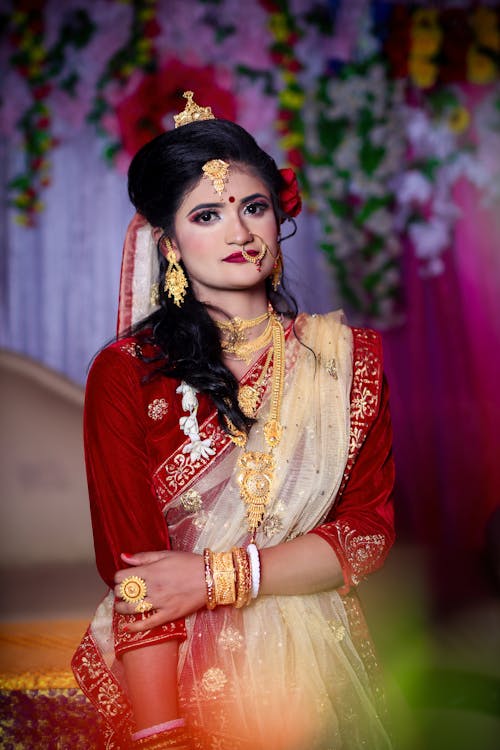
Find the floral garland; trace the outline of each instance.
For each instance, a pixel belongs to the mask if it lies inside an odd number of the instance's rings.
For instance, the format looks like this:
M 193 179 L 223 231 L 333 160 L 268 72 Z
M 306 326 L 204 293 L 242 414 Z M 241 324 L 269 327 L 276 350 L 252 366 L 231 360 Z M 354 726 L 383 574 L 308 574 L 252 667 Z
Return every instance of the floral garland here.
M 117 154 L 122 150 L 122 143 L 118 133 L 114 134 L 118 136 L 109 143 L 110 129 L 106 125 L 106 118 L 113 111 L 112 96 L 116 98 L 119 94 L 131 81 L 137 72 L 154 73 L 157 67 L 157 57 L 154 40 L 160 30 L 157 20 L 157 0 L 123 0 L 131 5 L 131 15 L 129 36 L 124 45 L 113 54 L 106 66 L 96 85 L 96 95 L 87 119 L 95 125 L 98 133 L 108 141 L 104 151 L 104 156 L 107 161 L 112 162 Z M 153 133 L 150 137 L 157 134 Z
M 368 60 L 344 65 L 336 78 L 326 75 L 322 76 L 307 105 L 307 176 L 321 221 L 321 246 L 335 271 L 340 292 L 346 304 L 364 320 L 381 327 L 393 324 L 398 320 L 398 292 L 400 283 L 399 260 L 401 246 L 392 211 L 395 201 L 393 182 L 404 156 L 405 146 L 398 114 L 402 99 L 402 87 L 389 79 L 381 57 L 372 55 Z
M 92 26 L 85 11 L 77 10 L 66 20 L 54 45 L 49 50 L 44 43 L 44 2 L 36 3 L 19 3 L 20 9 L 13 13 L 10 22 L 9 42 L 13 50 L 10 59 L 11 64 L 27 85 L 31 102 L 20 118 L 18 124 L 23 144 L 25 162 L 23 171 L 11 180 L 8 186 L 12 194 L 11 204 L 17 211 L 16 222 L 32 228 L 36 222 L 36 215 L 43 210 L 43 204 L 40 197 L 43 189 L 51 184 L 51 164 L 48 157 L 51 150 L 58 145 L 58 139 L 52 135 L 52 110 L 48 100 L 55 86 L 71 93 L 78 78 L 76 70 L 65 71 L 67 47 L 84 47 L 92 34 Z
M 301 115 L 305 97 L 304 90 L 300 80 L 300 72 L 304 69 L 295 52 L 296 45 L 303 33 L 298 24 L 296 16 L 291 13 L 288 0 L 261 0 L 261 5 L 269 12 L 268 29 L 271 35 L 270 54 L 273 61 L 279 70 L 283 85 L 278 95 L 279 108 L 276 127 L 280 136 L 279 145 L 284 153 L 287 166 L 295 168 L 300 173 L 304 163 L 304 128 Z
M 396 5 L 392 10 L 389 20 L 389 31 L 385 43 L 385 51 L 390 63 L 392 75 L 399 78 L 408 78 L 413 85 L 421 89 L 428 89 L 436 85 L 463 82 L 486 85 L 497 80 L 499 69 L 500 37 L 500 10 L 492 7 L 479 6 L 472 10 L 467 8 L 412 8 L 405 5 Z
M 444 272 L 444 252 L 451 246 L 455 224 L 460 214 L 454 200 L 453 189 L 458 180 L 464 177 L 481 189 L 485 202 L 491 204 L 498 200 L 500 192 L 498 185 L 500 162 L 495 163 L 494 154 L 500 152 L 500 86 L 478 107 L 473 121 L 467 107 L 465 95 L 455 88 L 445 87 L 436 90 L 419 103 L 410 103 L 403 108 L 407 141 L 410 147 L 405 169 L 397 180 L 397 223 L 410 239 L 418 259 L 422 276 L 434 276 Z M 471 137 L 472 124 L 480 131 L 487 123 L 490 139 L 496 130 L 495 146 L 485 159 L 480 159 L 477 147 Z

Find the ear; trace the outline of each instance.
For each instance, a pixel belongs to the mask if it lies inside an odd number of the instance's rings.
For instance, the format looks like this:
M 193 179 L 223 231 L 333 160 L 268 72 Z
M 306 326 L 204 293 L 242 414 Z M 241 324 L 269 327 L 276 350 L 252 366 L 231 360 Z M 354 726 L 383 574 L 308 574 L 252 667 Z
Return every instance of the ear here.
M 167 255 L 168 249 L 164 240 L 159 241 L 164 237 L 166 237 L 164 230 L 160 227 L 153 227 L 152 233 L 154 240 L 157 245 L 160 242 L 159 247 L 161 253 L 165 258 Z M 178 261 L 180 258 L 180 253 L 176 242 L 174 238 L 169 238 L 177 259 Z

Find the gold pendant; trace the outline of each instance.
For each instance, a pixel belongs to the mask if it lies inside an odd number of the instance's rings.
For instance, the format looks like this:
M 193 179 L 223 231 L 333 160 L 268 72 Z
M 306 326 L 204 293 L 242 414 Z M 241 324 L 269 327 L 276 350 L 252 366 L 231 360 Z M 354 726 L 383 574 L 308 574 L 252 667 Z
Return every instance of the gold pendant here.
M 261 523 L 267 506 L 270 500 L 272 480 L 275 466 L 275 461 L 271 454 L 254 451 L 243 453 L 238 462 L 241 472 L 238 477 L 241 495 L 247 507 L 247 520 L 249 531 L 253 533 Z
M 265 423 L 263 430 L 266 441 L 270 448 L 275 448 L 279 443 L 281 439 L 283 430 L 281 424 L 275 419 L 271 419 Z
M 238 395 L 238 402 L 241 410 L 246 417 L 254 417 L 256 412 L 259 395 L 259 393 L 253 386 L 245 385 L 240 387 Z

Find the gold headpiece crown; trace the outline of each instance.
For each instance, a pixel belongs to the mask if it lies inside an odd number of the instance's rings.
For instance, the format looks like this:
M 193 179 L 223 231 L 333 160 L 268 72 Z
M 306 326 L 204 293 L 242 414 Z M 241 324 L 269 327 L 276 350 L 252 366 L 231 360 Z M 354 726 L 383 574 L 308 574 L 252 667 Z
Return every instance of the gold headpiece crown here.
M 187 102 L 184 110 L 174 117 L 175 128 L 194 122 L 203 120 L 216 119 L 212 112 L 211 107 L 202 107 L 196 104 L 193 100 L 194 95 L 192 91 L 185 91 L 182 96 L 187 99 Z

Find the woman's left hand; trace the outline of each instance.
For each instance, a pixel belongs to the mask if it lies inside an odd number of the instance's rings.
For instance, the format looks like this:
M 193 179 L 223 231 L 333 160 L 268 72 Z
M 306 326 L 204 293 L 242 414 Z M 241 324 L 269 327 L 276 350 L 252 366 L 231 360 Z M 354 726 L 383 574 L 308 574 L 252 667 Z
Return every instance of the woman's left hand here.
M 138 553 L 133 555 L 121 554 L 122 558 L 130 567 L 118 571 L 115 575 L 115 610 L 121 614 L 135 614 L 137 603 L 127 603 L 122 599 L 120 585 L 124 579 L 132 575 L 140 577 L 146 582 L 147 592 L 145 599 L 153 605 L 153 609 L 145 617 L 128 623 L 128 632 L 143 631 L 188 615 L 205 606 L 205 584 L 203 556 L 189 552 L 177 551 L 153 551 Z

